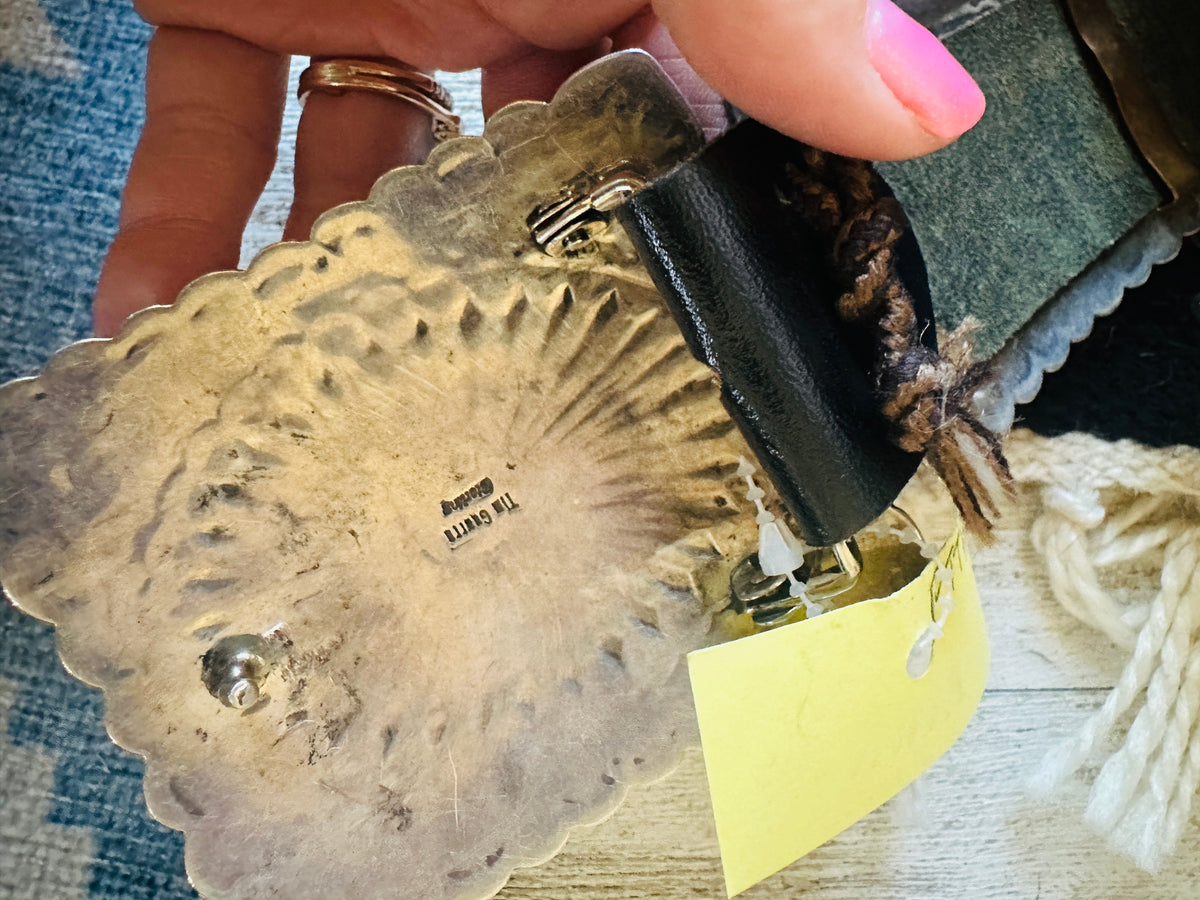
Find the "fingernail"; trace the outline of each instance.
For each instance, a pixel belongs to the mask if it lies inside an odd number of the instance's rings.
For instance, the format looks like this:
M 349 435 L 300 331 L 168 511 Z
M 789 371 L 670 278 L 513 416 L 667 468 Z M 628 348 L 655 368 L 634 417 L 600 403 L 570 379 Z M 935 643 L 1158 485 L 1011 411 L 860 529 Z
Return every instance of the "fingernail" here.
M 890 0 L 868 0 L 865 28 L 868 51 L 872 64 L 894 95 L 917 119 L 926 130 L 943 139 L 954 139 L 976 124 L 983 115 L 986 103 L 983 93 L 970 75 L 935 36 Z

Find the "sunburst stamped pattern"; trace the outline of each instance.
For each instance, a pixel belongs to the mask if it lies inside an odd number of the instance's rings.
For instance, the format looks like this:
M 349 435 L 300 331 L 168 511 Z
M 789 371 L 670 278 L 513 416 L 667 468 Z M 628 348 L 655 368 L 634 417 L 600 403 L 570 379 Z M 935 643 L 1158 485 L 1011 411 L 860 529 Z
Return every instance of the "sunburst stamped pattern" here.
M 723 410 L 711 371 L 695 361 L 620 229 L 601 234 L 583 253 L 551 259 L 531 242 L 526 218 L 555 188 L 624 160 L 652 175 L 688 157 L 702 140 L 678 96 L 648 57 L 632 53 L 583 71 L 549 104 L 521 103 L 496 114 L 483 136 L 444 143 L 427 163 L 382 178 L 367 202 L 338 208 L 319 221 L 309 242 L 270 247 L 245 272 L 211 275 L 190 286 L 175 305 L 135 315 L 116 340 L 79 343 L 58 355 L 40 377 L 8 384 L 0 393 L 1 546 L 3 587 L 21 608 L 58 626 L 60 653 L 73 674 L 106 690 L 108 730 L 119 744 L 147 758 L 146 798 L 157 819 L 186 832 L 189 875 L 206 896 L 468 897 L 494 893 L 512 870 L 553 854 L 570 826 L 603 817 L 629 785 L 664 773 L 694 730 L 682 655 L 709 640 L 713 612 L 727 599 L 730 570 L 756 546 L 754 511 L 739 488 L 738 458 L 750 453 Z

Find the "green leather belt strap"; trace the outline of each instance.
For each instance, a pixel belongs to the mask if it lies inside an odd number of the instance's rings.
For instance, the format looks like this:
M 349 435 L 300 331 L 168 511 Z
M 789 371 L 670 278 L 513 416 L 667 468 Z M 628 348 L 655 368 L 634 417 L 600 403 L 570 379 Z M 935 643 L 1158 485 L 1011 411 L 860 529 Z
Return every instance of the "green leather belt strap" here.
M 982 322 L 976 349 L 983 358 L 995 353 L 1052 298 L 1168 198 L 1125 127 L 1104 74 L 1074 28 L 1064 7 L 1053 0 L 1020 0 L 991 4 L 990 12 L 937 0 L 913 0 L 907 5 L 943 35 L 949 47 L 978 80 L 989 100 L 988 111 L 979 125 L 951 147 L 919 160 L 884 164 L 879 168 L 905 205 L 925 253 L 938 321 L 951 328 L 971 314 Z M 1200 98 L 1194 90 L 1197 54 L 1194 46 L 1200 7 L 1190 0 L 1121 0 L 1112 7 L 1121 21 L 1137 25 L 1126 34 L 1171 124 L 1193 154 L 1200 145 Z

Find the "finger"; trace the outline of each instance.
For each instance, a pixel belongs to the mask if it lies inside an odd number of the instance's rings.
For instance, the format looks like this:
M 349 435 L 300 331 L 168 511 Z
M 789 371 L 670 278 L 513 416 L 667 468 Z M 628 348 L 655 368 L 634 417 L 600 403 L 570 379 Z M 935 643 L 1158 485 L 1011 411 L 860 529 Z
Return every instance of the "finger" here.
M 203 0 L 134 0 L 137 10 L 150 24 L 200 28 L 229 32 L 265 48 L 302 55 L 356 56 L 387 56 L 421 68 L 457 70 L 486 66 L 520 53 L 528 44 L 554 50 L 572 50 L 589 45 L 612 32 L 645 5 L 647 0 L 577 0 L 566 5 L 559 0 L 442 0 L 438 3 L 397 2 L 393 0 L 357 0 L 337 5 L 336 23 L 331 28 L 329 0 Z
M 492 17 L 476 0 L 442 0 L 438 4 L 401 2 L 394 0 L 355 0 L 331 5 L 328 0 L 164 0 L 135 0 L 136 11 L 151 24 L 206 29 L 234 34 L 260 47 L 303 56 L 387 56 L 423 69 L 456 70 L 474 68 L 513 53 L 528 43 Z
M 481 82 L 482 104 L 485 117 L 489 117 L 498 109 L 509 103 L 521 100 L 549 101 L 564 81 L 578 69 L 607 52 L 610 41 L 602 40 L 576 50 L 554 51 L 530 46 L 514 55 L 483 68 Z
M 620 27 L 613 35 L 613 50 L 640 48 L 653 55 L 682 93 L 710 140 L 722 132 L 727 127 L 727 116 L 725 103 L 721 96 L 703 80 L 683 57 L 667 30 L 648 6 L 640 13 Z
M 479 0 L 480 4 L 498 23 L 536 46 L 559 50 L 569 50 L 590 44 L 602 36 L 609 35 L 645 7 L 648 0 L 594 0 L 564 4 L 559 0 Z
M 235 39 L 212 32 L 166 28 L 158 30 L 151 40 L 147 70 L 146 120 L 131 166 L 123 198 L 119 229 L 104 265 L 94 303 L 94 328 L 99 335 L 111 336 L 130 313 L 149 305 L 172 302 L 186 283 L 210 271 L 233 268 L 237 265 L 242 229 L 274 165 L 287 75 L 286 59 Z
M 423 162 L 434 146 L 431 117 L 404 100 L 376 93 L 350 90 L 337 94 L 315 90 L 307 96 L 297 132 L 294 180 L 295 188 L 293 204 L 284 233 L 285 241 L 307 238 L 315 218 L 338 204 L 367 198 L 373 184 L 382 174 L 398 166 Z
M 706 81 L 747 113 L 797 138 L 838 153 L 872 159 L 899 159 L 933 151 L 963 133 L 983 115 L 985 100 L 975 82 L 934 37 L 889 0 L 742 0 L 654 0 L 654 7 L 685 56 Z

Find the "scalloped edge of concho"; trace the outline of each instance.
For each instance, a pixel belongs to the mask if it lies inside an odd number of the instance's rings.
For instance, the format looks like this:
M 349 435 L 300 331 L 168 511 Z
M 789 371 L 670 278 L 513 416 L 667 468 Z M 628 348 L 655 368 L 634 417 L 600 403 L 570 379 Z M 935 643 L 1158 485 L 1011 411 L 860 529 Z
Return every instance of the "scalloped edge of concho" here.
M 307 241 L 275 243 L 259 251 L 244 270 L 209 273 L 186 285 L 173 304 L 147 307 L 132 314 L 112 339 L 90 338 L 76 342 L 56 352 L 39 375 L 15 379 L 0 386 L 0 412 L 67 388 L 81 371 L 95 371 L 132 353 L 162 332 L 186 325 L 199 312 L 195 301 L 216 283 L 236 282 L 252 292 L 296 262 L 298 254 L 327 252 L 336 248 L 328 238 L 349 220 L 364 214 L 378 215 L 383 206 L 404 208 L 404 195 L 429 180 L 442 181 L 467 160 L 493 157 L 519 134 L 526 140 L 548 135 L 558 112 L 568 113 L 579 92 L 597 79 L 631 75 L 659 80 L 664 99 L 672 94 L 681 113 L 685 144 L 690 139 L 693 151 L 703 144 L 703 137 L 683 99 L 652 56 L 633 49 L 596 61 L 571 77 L 549 103 L 521 100 L 493 114 L 481 136 L 460 136 L 438 144 L 425 164 L 401 167 L 380 177 L 366 200 L 339 205 L 316 219 Z M 112 742 L 145 762 L 143 785 L 148 811 L 158 822 L 185 834 L 185 859 L 189 880 L 205 897 L 237 896 L 205 888 L 194 873 L 206 866 L 198 862 L 205 843 L 196 819 L 180 812 L 169 785 L 168 760 L 158 760 L 118 734 L 106 715 L 104 724 Z M 579 818 L 546 837 L 540 848 L 518 862 L 508 860 L 496 865 L 486 886 L 476 885 L 462 897 L 490 898 L 503 889 L 515 870 L 544 864 L 562 849 L 574 829 L 596 824 L 612 815 L 624 800 L 629 788 L 662 779 L 678 766 L 686 746 L 680 743 L 656 769 L 638 771 L 639 779 L 617 785 L 606 802 L 581 814 Z M 64 666 L 73 677 L 104 692 L 106 703 L 113 678 L 105 678 L 94 656 L 73 651 L 87 644 L 86 636 L 73 631 L 69 615 L 51 614 L 32 596 L 24 596 L 9 589 L 12 577 L 3 577 L 3 592 L 18 610 L 57 627 L 57 649 Z M 9 574 L 0 560 L 0 576 Z

